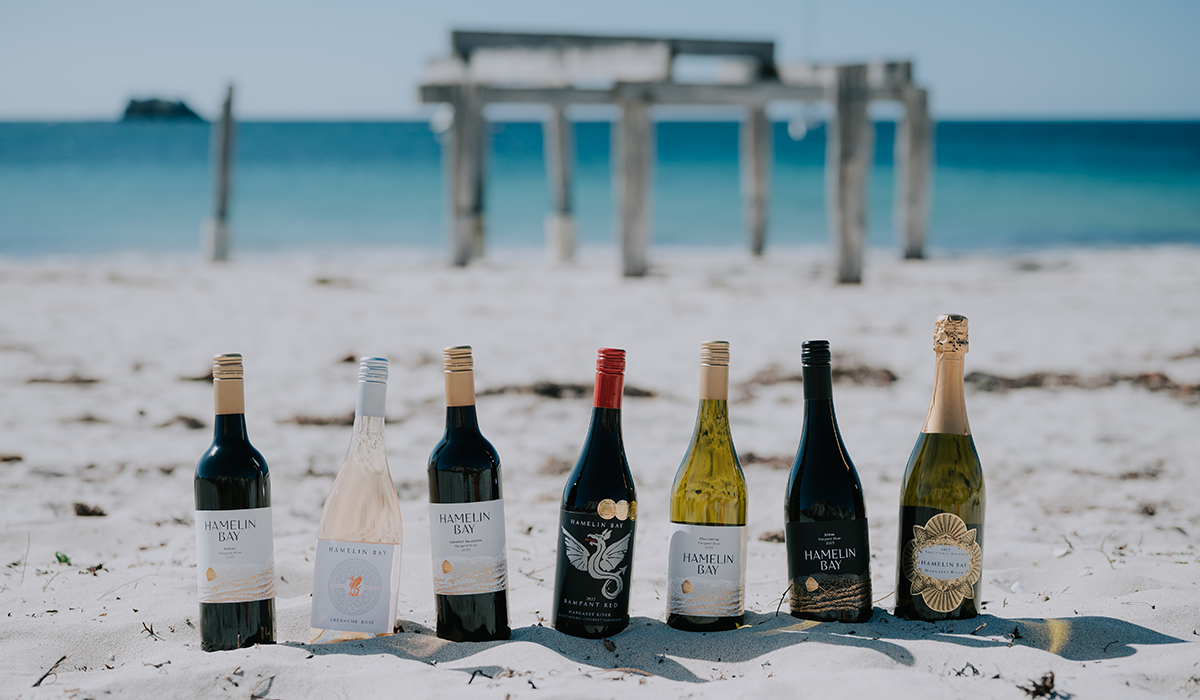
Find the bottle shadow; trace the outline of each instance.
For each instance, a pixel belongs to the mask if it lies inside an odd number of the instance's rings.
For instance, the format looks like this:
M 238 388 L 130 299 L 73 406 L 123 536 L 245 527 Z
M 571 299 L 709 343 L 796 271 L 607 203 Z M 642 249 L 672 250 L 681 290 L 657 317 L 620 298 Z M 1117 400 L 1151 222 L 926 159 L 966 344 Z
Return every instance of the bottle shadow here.
M 1162 645 L 1188 642 L 1123 620 L 1099 616 L 1064 618 L 1004 618 L 985 614 L 972 619 L 931 623 L 900 619 L 877 607 L 871 620 L 865 623 L 822 623 L 794 618 L 787 614 L 746 612 L 744 627 L 726 632 L 695 633 L 676 630 L 657 619 L 635 616 L 625 630 L 604 641 L 575 638 L 541 625 L 513 629 L 509 642 L 454 643 L 437 638 L 433 629 L 405 620 L 403 634 L 329 645 L 294 645 L 316 655 L 339 654 L 364 655 L 388 654 L 458 671 L 468 676 L 467 682 L 520 672 L 497 666 L 453 665 L 492 647 L 514 643 L 531 643 L 545 648 L 597 675 L 608 673 L 651 675 L 682 682 L 707 683 L 679 660 L 731 663 L 752 661 L 780 649 L 807 642 L 872 650 L 902 666 L 914 666 L 914 657 L 903 642 L 932 641 L 979 649 L 1024 646 L 1039 649 L 1073 661 L 1093 661 L 1127 657 L 1138 653 L 1134 645 Z

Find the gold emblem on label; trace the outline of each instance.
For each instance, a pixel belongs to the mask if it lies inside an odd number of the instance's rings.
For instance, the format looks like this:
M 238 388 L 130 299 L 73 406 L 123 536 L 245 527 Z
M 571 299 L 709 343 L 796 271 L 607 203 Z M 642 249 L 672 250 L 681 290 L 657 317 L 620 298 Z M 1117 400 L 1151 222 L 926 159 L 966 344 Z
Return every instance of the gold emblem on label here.
M 441 568 L 444 574 L 450 574 L 453 570 L 453 566 L 447 561 L 449 560 L 444 560 L 441 565 Z
M 965 599 L 974 597 L 973 587 L 982 575 L 982 551 L 977 541 L 977 529 L 968 529 L 962 519 L 951 513 L 940 513 L 931 518 L 924 527 L 914 526 L 912 540 L 907 543 L 903 556 L 905 576 L 912 582 L 911 591 L 913 595 L 919 595 L 932 610 L 943 613 L 954 611 Z M 918 567 L 919 556 L 925 549 L 936 546 L 957 548 L 969 556 L 969 563 L 964 574 L 955 578 L 942 579 L 931 577 Z
M 616 503 L 616 508 L 615 515 L 617 519 L 623 521 L 629 518 L 630 506 L 628 502 L 624 500 L 622 500 Z
M 819 584 L 814 578 L 810 576 L 805 583 L 805 587 L 810 594 L 815 591 L 819 588 Z
M 636 501 L 632 501 L 629 505 L 629 518 L 631 521 L 635 521 L 637 517 L 637 505 Z
M 681 584 L 681 589 L 684 594 L 691 594 L 694 590 L 694 586 L 687 579 Z
M 211 582 L 217 578 L 217 575 L 213 568 L 209 567 L 206 572 L 206 576 L 207 580 Z
M 611 499 L 604 499 L 598 504 L 597 511 L 601 518 L 607 520 L 613 518 L 617 511 L 616 503 Z

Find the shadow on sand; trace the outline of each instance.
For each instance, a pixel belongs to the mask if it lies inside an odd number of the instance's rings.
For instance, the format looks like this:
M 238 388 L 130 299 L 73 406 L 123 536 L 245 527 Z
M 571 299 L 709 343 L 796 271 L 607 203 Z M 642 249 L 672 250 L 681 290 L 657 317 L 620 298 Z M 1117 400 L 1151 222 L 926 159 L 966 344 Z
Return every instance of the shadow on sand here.
M 660 620 L 635 616 L 626 630 L 611 638 L 612 651 L 602 641 L 574 638 L 540 625 L 514 629 L 511 641 L 537 644 L 597 673 L 620 672 L 652 675 L 683 682 L 705 682 L 676 659 L 688 659 L 719 663 L 737 663 L 751 661 L 783 648 L 813 642 L 875 651 L 900 666 L 913 666 L 913 655 L 902 643 L 909 641 L 933 641 L 980 649 L 1014 646 L 1032 647 L 1078 662 L 1128 657 L 1138 653 L 1134 646 L 1187 643 L 1182 640 L 1118 619 L 1096 616 L 1053 619 L 1007 619 L 985 614 L 970 620 L 930 623 L 902 620 L 877 607 L 871 621 L 859 624 L 823 623 L 800 620 L 784 614 L 746 612 L 746 626 L 737 630 L 714 633 L 690 633 L 670 629 Z M 329 645 L 296 645 L 318 655 L 335 654 L 369 655 L 384 654 L 450 668 L 471 676 L 482 675 L 489 678 L 509 670 L 491 666 L 449 666 L 506 642 L 456 644 L 438 639 L 432 629 L 406 620 L 404 633 L 375 639 Z

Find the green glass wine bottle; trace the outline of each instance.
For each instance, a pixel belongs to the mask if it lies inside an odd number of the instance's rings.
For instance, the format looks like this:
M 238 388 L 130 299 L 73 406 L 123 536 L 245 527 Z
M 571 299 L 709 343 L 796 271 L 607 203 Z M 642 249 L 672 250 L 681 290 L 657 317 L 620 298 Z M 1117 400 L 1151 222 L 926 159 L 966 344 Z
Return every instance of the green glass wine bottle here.
M 982 471 L 965 410 L 963 361 L 968 348 L 966 316 L 945 314 L 937 319 L 935 330 L 936 371 L 933 394 L 926 422 L 910 456 L 902 484 L 899 519 L 900 523 L 895 615 L 902 617 L 929 621 L 975 617 L 980 610 L 985 492 Z
M 732 442 L 727 409 L 729 344 L 723 340 L 702 343 L 700 404 L 694 434 L 674 481 L 670 508 L 667 624 L 675 628 L 692 631 L 713 631 L 734 629 L 743 623 L 747 542 L 746 524 L 747 506 L 747 486 Z

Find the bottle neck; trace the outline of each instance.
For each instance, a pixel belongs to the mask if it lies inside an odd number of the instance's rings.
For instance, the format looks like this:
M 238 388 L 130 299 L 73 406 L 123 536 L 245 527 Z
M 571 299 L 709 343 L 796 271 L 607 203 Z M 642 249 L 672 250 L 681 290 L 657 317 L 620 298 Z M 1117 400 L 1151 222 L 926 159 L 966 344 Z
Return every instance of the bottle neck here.
M 214 408 L 215 412 L 214 429 L 214 441 L 248 441 L 244 411 L 244 391 L 242 379 L 215 379 L 214 384 Z
M 832 400 L 832 384 L 831 367 L 827 365 L 817 365 L 811 366 L 805 365 L 802 369 L 803 388 L 805 400 Z
M 475 434 L 479 432 L 476 409 L 475 405 L 467 405 L 465 406 L 447 406 L 445 432 L 447 437 L 457 434 Z
M 448 371 L 444 373 L 446 404 L 448 408 L 463 407 L 473 407 L 475 403 L 475 391 L 473 371 L 468 370 L 464 371 Z
M 214 413 L 218 416 L 229 414 L 245 414 L 243 379 L 214 379 L 213 385 L 214 389 Z
M 384 418 L 380 416 L 372 416 L 356 415 L 351 442 L 343 470 L 348 468 L 361 469 L 369 473 L 384 473 L 388 472 L 384 434 Z
M 216 414 L 214 424 L 214 441 L 221 442 L 241 441 L 248 442 L 245 418 L 244 414 L 240 413 L 234 414 Z
M 964 382 L 964 353 L 954 352 L 938 352 L 935 366 L 935 381 L 929 410 L 922 433 L 932 433 L 966 435 L 971 435 L 965 405 Z
M 612 408 L 597 406 L 593 410 L 589 431 L 589 435 L 593 437 L 601 435 L 615 436 L 616 440 L 621 438 L 621 413 L 620 408 Z
M 593 405 L 595 409 L 614 409 L 619 412 L 623 394 L 624 374 L 611 374 L 603 372 L 597 372 L 595 381 Z M 619 428 L 619 416 L 618 418 L 618 430 Z M 598 414 L 594 410 L 594 415 Z
M 700 389 L 699 396 L 702 401 L 709 400 L 717 400 L 725 402 L 728 397 L 729 366 L 702 364 L 700 370 Z

